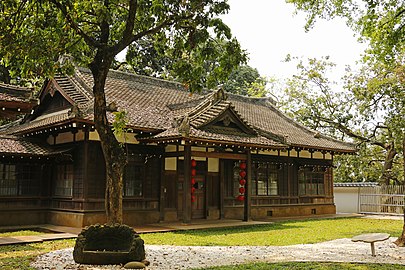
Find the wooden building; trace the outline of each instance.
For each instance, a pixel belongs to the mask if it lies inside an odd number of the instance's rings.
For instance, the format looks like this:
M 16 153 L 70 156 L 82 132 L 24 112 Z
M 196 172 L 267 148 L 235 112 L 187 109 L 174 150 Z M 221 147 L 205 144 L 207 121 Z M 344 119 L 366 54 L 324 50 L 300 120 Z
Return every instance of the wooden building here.
M 356 150 L 354 146 L 322 135 L 299 124 L 281 113 L 270 98 L 250 98 L 225 93 L 221 90 L 190 94 L 181 84 L 157 79 L 114 71 L 110 71 L 106 86 L 106 97 L 110 108 L 109 117 L 113 121 L 113 110 L 126 111 L 128 132 L 118 138 L 126 149 L 128 161 L 124 177 L 124 223 L 132 225 L 170 221 L 190 222 L 194 219 L 266 219 L 274 217 L 305 216 L 336 213 L 333 198 L 333 158 L 335 154 L 352 153 Z M 2 130 L 0 153 L 0 225 L 31 224 L 47 223 L 79 227 L 105 221 L 104 206 L 105 172 L 103 156 L 93 119 L 92 76 L 88 69 L 77 69 L 74 75 L 56 77 L 46 82 L 40 94 L 40 105 L 35 108 L 34 112 L 19 123 Z

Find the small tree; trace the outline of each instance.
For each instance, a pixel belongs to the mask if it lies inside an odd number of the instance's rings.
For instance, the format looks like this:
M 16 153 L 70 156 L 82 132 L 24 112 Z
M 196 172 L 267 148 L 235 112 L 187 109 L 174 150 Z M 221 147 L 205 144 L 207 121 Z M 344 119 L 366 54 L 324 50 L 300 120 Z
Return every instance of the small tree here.
M 166 49 L 172 48 L 178 56 L 175 60 L 176 72 L 183 82 L 193 91 L 200 89 L 202 86 L 198 79 L 200 73 L 199 68 L 192 65 L 193 61 L 203 62 L 210 54 L 210 52 L 201 53 L 198 46 L 210 38 L 211 34 L 227 43 L 226 57 L 217 62 L 215 73 L 218 78 L 226 77 L 245 57 L 237 41 L 231 37 L 230 30 L 217 16 L 228 11 L 229 6 L 225 0 L 186 0 L 182 1 L 164 0 L 73 0 L 27 1 L 9 0 L 0 2 L 0 55 L 12 77 L 17 75 L 26 77 L 41 76 L 51 76 L 57 72 L 67 72 L 71 67 L 56 62 L 59 56 L 66 53 L 71 55 L 75 61 L 90 68 L 93 77 L 94 111 L 94 120 L 96 129 L 99 135 L 106 165 L 106 181 L 105 206 L 108 223 L 122 223 L 122 213 L 123 171 L 126 164 L 125 153 L 115 137 L 106 115 L 107 104 L 104 90 L 108 72 L 117 54 L 129 46 L 136 53 L 141 53 L 143 47 L 136 43 L 145 40 L 152 41 L 159 50 L 159 54 L 164 54 Z

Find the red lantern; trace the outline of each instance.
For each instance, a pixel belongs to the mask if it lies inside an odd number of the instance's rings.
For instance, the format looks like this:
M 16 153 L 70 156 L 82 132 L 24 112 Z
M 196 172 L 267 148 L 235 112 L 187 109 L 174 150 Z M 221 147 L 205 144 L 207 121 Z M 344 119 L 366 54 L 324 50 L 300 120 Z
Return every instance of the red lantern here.
M 245 197 L 243 195 L 239 195 L 237 198 L 238 201 L 244 201 Z
M 196 175 L 196 169 L 192 169 L 191 171 L 191 175 L 194 176 Z
M 239 189 L 239 193 L 244 194 L 245 192 L 245 188 L 244 187 L 240 187 Z
M 192 159 L 191 161 L 191 165 L 192 167 L 196 167 L 197 163 L 195 159 Z
M 240 185 L 243 186 L 246 184 L 246 180 L 244 179 L 240 179 L 239 182 Z
M 193 194 L 191 197 L 191 202 L 195 202 L 196 200 L 196 198 Z
M 239 172 L 239 175 L 242 177 L 240 178 L 244 178 L 246 176 L 246 172 L 242 170 L 242 171 Z
M 194 185 L 196 183 L 195 178 L 191 178 L 191 184 Z
M 194 193 L 195 192 L 195 188 L 193 186 L 191 189 L 191 193 Z
M 245 170 L 246 168 L 246 164 L 247 163 L 243 162 L 242 163 L 241 162 L 239 166 L 241 170 Z

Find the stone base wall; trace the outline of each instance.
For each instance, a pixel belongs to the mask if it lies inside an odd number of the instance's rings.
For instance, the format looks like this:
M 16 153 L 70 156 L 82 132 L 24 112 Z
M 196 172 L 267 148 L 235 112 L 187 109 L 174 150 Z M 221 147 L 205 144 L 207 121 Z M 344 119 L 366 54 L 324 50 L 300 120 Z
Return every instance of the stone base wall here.
M 238 219 L 243 220 L 244 216 L 244 208 L 242 207 L 227 207 L 225 208 L 224 209 L 224 218 L 227 219 Z
M 252 207 L 251 211 L 251 215 L 252 219 L 261 219 L 283 217 L 311 216 L 331 214 L 336 214 L 336 209 L 335 205 L 331 204 L 327 204 L 325 205 L 306 205 L 284 206 L 270 206 Z
M 177 210 L 170 210 L 172 211 L 165 210 L 164 214 L 163 221 L 168 222 L 173 222 L 178 221 L 178 219 Z
M 47 223 L 46 220 L 47 213 L 43 210 L 1 210 L 0 213 L 0 226 L 11 226 L 34 225 L 38 225 Z
M 220 219 L 220 213 L 219 209 L 208 209 L 207 212 L 207 219 L 209 220 L 213 220 Z
M 43 224 L 50 224 L 62 226 L 77 227 L 79 228 L 98 223 L 103 225 L 106 221 L 106 217 L 104 211 L 80 212 L 51 210 L 53 211 L 37 210 L 15 210 L 11 211 L 0 211 L 0 226 L 36 225 Z M 336 214 L 336 208 L 334 204 L 316 204 L 314 205 L 263 206 L 255 206 L 251 208 L 251 218 L 254 220 L 261 220 L 271 218 L 309 216 L 332 214 Z M 157 223 L 161 220 L 159 211 L 152 211 L 132 210 L 130 211 L 125 211 L 123 216 L 124 224 L 132 226 Z M 243 220 L 244 216 L 244 207 L 224 207 L 224 219 L 236 219 Z M 165 211 L 163 222 L 176 222 L 181 221 L 177 215 L 177 211 Z M 218 209 L 208 209 L 207 216 L 207 220 L 215 220 L 220 218 L 220 213 Z
M 316 205 L 296 205 L 274 206 L 253 206 L 251 209 L 251 218 L 254 220 L 261 220 L 269 218 L 286 217 L 311 216 L 332 214 L 336 214 L 336 208 L 334 204 L 318 204 Z M 229 207 L 224 209 L 225 219 L 244 219 L 244 207 Z
M 74 227 L 83 227 L 98 223 L 102 224 L 106 223 L 106 217 L 104 211 L 95 212 L 77 213 L 73 212 L 57 211 L 52 211 L 48 213 L 47 223 L 56 225 Z M 132 226 L 144 224 L 148 224 L 155 223 L 159 222 L 159 211 L 125 211 L 123 215 L 123 223 Z

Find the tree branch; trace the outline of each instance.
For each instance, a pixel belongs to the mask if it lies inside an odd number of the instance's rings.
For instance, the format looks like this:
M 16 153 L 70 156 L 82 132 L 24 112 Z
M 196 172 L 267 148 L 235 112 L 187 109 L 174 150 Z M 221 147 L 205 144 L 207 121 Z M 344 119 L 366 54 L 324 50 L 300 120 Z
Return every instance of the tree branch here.
M 130 44 L 135 41 L 147 35 L 155 34 L 165 27 L 171 25 L 175 22 L 174 20 L 175 16 L 171 16 L 170 18 L 164 21 L 153 28 L 151 28 L 147 30 L 142 31 L 134 35 L 129 36 L 128 38 L 124 38 L 120 40 L 120 42 L 115 45 L 112 49 L 115 55 L 124 49 Z
M 373 145 L 376 145 L 381 147 L 385 149 L 387 149 L 387 147 L 384 143 L 372 140 L 371 139 L 360 135 L 355 133 L 350 129 L 340 123 L 333 121 L 333 120 L 322 117 L 319 117 L 319 120 L 323 121 L 332 125 L 343 133 L 352 138 L 358 139 L 359 140 L 363 142 L 367 142 Z
M 60 3 L 56 0 L 50 0 L 50 2 L 54 4 L 62 13 L 69 24 L 76 32 L 79 36 L 80 35 L 89 46 L 95 48 L 100 48 L 104 45 L 95 40 L 95 39 L 85 33 L 78 25 L 73 19 L 69 13 L 65 5 Z

